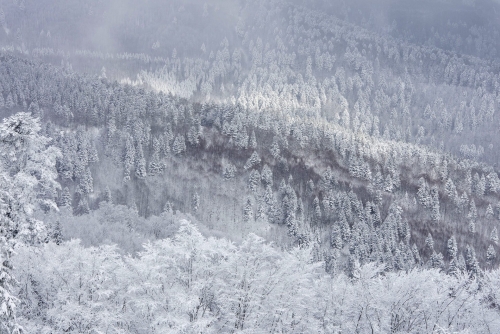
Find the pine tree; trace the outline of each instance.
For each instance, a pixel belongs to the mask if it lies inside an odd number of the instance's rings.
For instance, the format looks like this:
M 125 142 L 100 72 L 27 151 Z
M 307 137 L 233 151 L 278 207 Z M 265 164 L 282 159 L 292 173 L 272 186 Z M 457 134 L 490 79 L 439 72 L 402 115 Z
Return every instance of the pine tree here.
M 473 220 L 477 219 L 477 211 L 474 199 L 471 199 L 470 203 L 469 210 L 467 217 L 469 220 Z
M 495 227 L 494 227 L 491 232 L 490 235 L 490 239 L 494 244 L 498 244 L 499 239 L 498 236 L 497 228 Z
M 473 247 L 469 245 L 467 245 L 466 250 L 465 262 L 467 271 L 472 275 L 477 275 L 479 271 L 479 266 L 478 262 L 476 258 L 475 251 Z
M 434 242 L 430 232 L 425 240 L 426 249 L 431 252 L 435 251 L 434 250 Z
M 229 180 L 235 177 L 236 169 L 236 167 L 231 163 L 225 163 L 223 167 L 223 176 L 224 180 Z
M 244 170 L 249 169 L 257 165 L 261 162 L 261 160 L 258 154 L 254 151 L 251 156 L 247 161 L 244 166 Z
M 488 204 L 486 211 L 486 218 L 488 219 L 492 219 L 494 215 L 493 209 L 491 205 L 492 204 Z
M 314 224 L 318 225 L 321 221 L 322 217 L 322 214 L 320 204 L 318 197 L 315 197 L 313 203 L 313 209 L 314 207 L 313 216 L 313 220 Z
M 167 201 L 164 206 L 163 212 L 167 213 L 168 214 L 173 214 L 173 206 L 171 202 Z
M 159 150 L 155 150 L 152 155 L 151 159 L 149 163 L 148 174 L 151 175 L 157 175 L 162 173 L 163 171 L 163 166 L 160 160 L 159 154 Z
M 112 196 L 110 188 L 107 186 L 106 186 L 103 193 L 102 200 L 108 203 L 112 203 Z
M 338 225 L 335 225 L 332 230 L 330 240 L 331 247 L 335 249 L 341 249 L 343 248 L 343 244 L 342 237 L 340 229 Z
M 172 149 L 174 153 L 174 154 L 179 155 L 185 152 L 186 150 L 186 144 L 185 137 L 182 135 L 177 135 L 174 141 Z
M 348 262 L 348 266 L 347 271 L 348 277 L 354 282 L 358 281 L 360 277 L 361 271 L 359 260 L 353 255 L 350 255 Z
M 399 271 L 404 269 L 406 267 L 405 262 L 404 256 L 399 247 L 397 249 L 396 247 L 394 258 L 394 265 L 395 269 Z
M 474 192 L 477 196 L 484 196 L 485 191 L 486 187 L 486 182 L 484 174 L 480 177 L 479 177 L 477 173 L 475 173 L 473 179 L 472 187 Z
M 435 222 L 439 221 L 440 216 L 439 209 L 440 211 L 440 206 L 439 199 L 438 190 L 436 186 L 435 186 L 431 188 L 431 219 Z
M 475 223 L 472 219 L 470 222 L 469 220 L 468 228 L 468 232 L 472 235 L 474 235 L 476 232 L 476 228 Z
M 135 166 L 136 166 L 135 173 L 138 178 L 144 178 L 147 176 L 146 167 L 146 161 L 144 157 L 142 146 L 141 144 L 137 144 L 138 147 L 136 151 Z
M 241 130 L 237 132 L 236 132 L 234 140 L 235 145 L 237 148 L 242 150 L 248 148 L 249 138 L 246 128 L 245 128 Z
M 458 249 L 456 240 L 454 236 L 453 236 L 448 240 L 447 245 L 447 253 L 450 259 L 455 259 L 457 254 Z
M 201 129 L 201 125 L 199 124 L 195 124 L 190 127 L 190 128 L 187 135 L 187 138 L 190 145 L 195 147 L 199 146 L 201 137 L 202 136 Z
M 427 184 L 424 178 L 422 176 L 419 180 L 419 185 L 417 193 L 417 196 L 421 205 L 425 208 L 429 208 L 431 205 L 432 201 Z
M 469 200 L 466 192 L 464 191 L 461 196 L 459 200 L 459 212 L 462 213 L 466 211 Z
M 261 180 L 264 186 L 266 187 L 269 186 L 267 185 L 272 186 L 273 182 L 273 174 L 271 170 L 267 164 L 265 164 L 262 169 L 261 176 Z
M 272 143 L 272 144 L 270 148 L 270 152 L 271 154 L 275 159 L 279 159 L 280 155 L 280 150 L 279 145 L 276 140 Z
M 445 185 L 445 193 L 448 199 L 449 199 L 453 202 L 457 201 L 456 200 L 455 198 L 456 194 L 456 188 L 453 182 L 449 177 Z
M 430 259 L 430 264 L 431 268 L 438 269 L 443 269 L 444 265 L 443 256 L 441 253 L 437 253 L 434 251 L 431 256 Z
M 339 221 L 341 233 L 344 244 L 349 242 L 351 238 L 351 230 L 348 222 L 344 214 L 343 215 L 342 213 L 340 223 Z
M 65 187 L 62 193 L 61 198 L 59 203 L 59 207 L 71 207 L 72 200 L 70 192 L 68 187 Z
M 411 250 L 416 264 L 419 265 L 421 262 L 421 258 L 417 247 L 414 243 Z
M 491 267 L 493 263 L 493 262 L 496 258 L 496 252 L 493 246 L 494 245 L 490 245 L 487 250 L 486 257 L 487 262 Z
M 264 200 L 267 205 L 272 205 L 274 201 L 274 196 L 273 191 L 270 185 L 268 185 L 265 190 L 264 196 Z
M 258 188 L 259 182 L 261 178 L 261 177 L 260 173 L 256 170 L 252 170 L 250 173 L 248 182 L 248 186 L 249 188 L 252 192 L 256 192 Z
M 75 209 L 77 215 L 84 215 L 89 213 L 90 211 L 89 204 L 87 199 L 86 196 L 80 196 L 80 197 L 76 210 Z
M 244 207 L 243 216 L 243 220 L 245 223 L 249 222 L 252 218 L 253 214 L 252 203 L 250 198 L 248 196 Z
M 394 186 L 392 178 L 390 174 L 387 174 L 387 175 L 384 181 L 383 185 L 383 189 L 385 192 L 392 193 L 393 191 Z M 353 176 L 355 176 L 354 173 Z
M 54 225 L 52 230 L 52 234 L 51 236 L 53 241 L 58 245 L 60 245 L 62 242 L 62 228 L 59 220 L 57 220 Z
M 93 180 L 90 169 L 87 167 L 85 171 L 80 179 L 79 186 L 79 188 L 82 194 L 87 195 L 93 192 Z
M 136 153 L 132 138 L 129 136 L 127 139 L 125 143 L 124 156 L 123 160 L 124 164 L 124 182 L 126 182 L 130 180 L 130 174 L 131 170 L 134 165 L 134 161 Z
M 500 192 L 500 180 L 497 173 L 495 172 L 491 172 L 486 178 L 487 182 L 486 187 L 488 192 L 491 193 L 495 193 L 495 194 Z
M 458 277 L 460 273 L 460 270 L 458 265 L 458 261 L 456 258 L 452 258 L 449 264 L 448 273 L 451 276 Z
M 250 137 L 248 146 L 250 149 L 255 150 L 257 147 L 257 142 L 255 132 L 253 129 Z
M 459 254 L 457 262 L 457 266 L 460 272 L 465 272 L 466 268 L 466 262 L 462 254 Z
M 448 176 L 448 163 L 446 159 L 443 159 L 443 161 L 441 165 L 440 166 L 439 170 L 439 174 L 441 181 L 447 180 Z

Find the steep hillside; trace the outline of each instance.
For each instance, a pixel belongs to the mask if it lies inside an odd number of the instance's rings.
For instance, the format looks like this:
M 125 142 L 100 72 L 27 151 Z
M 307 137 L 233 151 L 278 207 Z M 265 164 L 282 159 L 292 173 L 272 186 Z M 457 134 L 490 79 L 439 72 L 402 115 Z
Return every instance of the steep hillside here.
M 71 206 L 75 215 L 86 214 L 107 196 L 116 204 L 124 204 L 137 209 L 140 215 L 149 216 L 173 209 L 192 214 L 209 227 L 239 237 L 250 231 L 260 231 L 284 245 L 316 243 L 321 256 L 333 260 L 332 267 L 343 268 L 349 256 L 354 256 L 362 263 L 371 261 L 384 262 L 390 268 L 403 269 L 432 259 L 439 268 L 445 265 L 442 261 L 461 257 L 448 249 L 448 239 L 454 237 L 462 254 L 469 245 L 476 249 L 478 259 L 485 264 L 487 247 L 494 242 L 498 222 L 500 181 L 494 168 L 415 145 L 370 137 L 324 121 L 297 118 L 283 113 L 254 111 L 237 104 L 200 104 L 92 77 L 83 77 L 61 69 L 4 56 L 1 63 L 5 112 L 26 109 L 43 118 L 45 135 L 51 137 L 64 154 L 56 164 L 62 189 L 57 202 L 62 206 Z M 435 241 L 430 249 L 429 234 Z

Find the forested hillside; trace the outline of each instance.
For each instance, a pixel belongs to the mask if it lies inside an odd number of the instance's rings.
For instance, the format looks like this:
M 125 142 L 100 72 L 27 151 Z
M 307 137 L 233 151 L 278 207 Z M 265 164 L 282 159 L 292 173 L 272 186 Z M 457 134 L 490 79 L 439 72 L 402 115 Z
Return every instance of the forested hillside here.
M 0 1 L 0 118 L 0 214 L 2 246 L 1 317 L 6 333 L 27 332 L 129 332 L 133 333 L 268 332 L 496 332 L 500 326 L 498 299 L 498 231 L 500 216 L 499 146 L 500 64 L 497 53 L 499 25 L 492 15 L 500 5 L 491 1 L 435 2 L 383 1 L 342 3 L 322 1 L 143 1 L 15 1 Z

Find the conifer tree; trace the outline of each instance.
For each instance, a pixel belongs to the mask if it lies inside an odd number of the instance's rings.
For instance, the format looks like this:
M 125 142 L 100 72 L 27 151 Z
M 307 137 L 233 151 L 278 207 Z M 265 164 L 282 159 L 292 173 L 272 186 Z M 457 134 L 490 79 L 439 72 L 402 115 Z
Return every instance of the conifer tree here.
M 360 278 L 360 265 L 359 261 L 354 255 L 350 255 L 348 262 L 348 266 L 347 270 L 348 274 L 348 277 L 354 282 L 358 281 Z
M 459 254 L 457 264 L 457 266 L 460 272 L 465 272 L 466 268 L 466 263 L 465 259 L 462 254 Z
M 272 156 L 276 159 L 279 159 L 280 155 L 280 150 L 278 142 L 275 139 L 272 144 L 270 148 L 270 152 Z
M 261 174 L 261 180 L 264 186 L 266 187 L 269 186 L 267 185 L 272 186 L 273 182 L 273 174 L 271 170 L 267 164 L 264 164 Z
M 445 185 L 445 193 L 448 199 L 455 203 L 456 201 L 456 199 L 455 198 L 457 193 L 456 188 L 451 178 L 448 178 Z
M 167 201 L 164 206 L 163 212 L 170 214 L 173 214 L 173 206 L 171 202 Z
M 236 169 L 236 168 L 232 163 L 228 162 L 229 163 L 225 163 L 223 167 L 223 176 L 224 180 L 229 180 L 235 177 Z
M 179 155 L 185 152 L 186 150 L 186 145 L 185 138 L 184 136 L 179 134 L 180 135 L 177 135 L 174 141 L 172 149 L 174 153 L 174 154 Z
M 435 251 L 434 250 L 434 242 L 432 237 L 430 233 L 429 233 L 425 240 L 426 249 L 431 252 Z
M 460 275 L 460 270 L 458 265 L 458 261 L 456 258 L 452 258 L 449 264 L 448 273 L 451 276 L 458 277 L 459 273 Z
M 492 172 L 488 174 L 486 178 L 487 183 L 486 186 L 488 192 L 490 193 L 494 193 L 496 194 L 500 192 L 500 180 L 497 173 L 496 172 Z
M 475 251 L 473 247 L 469 245 L 467 245 L 466 250 L 465 262 L 467 271 L 472 275 L 477 275 L 479 271 L 479 265 L 476 256 Z
M 343 242 L 341 233 L 340 229 L 338 225 L 335 225 L 332 230 L 330 240 L 331 247 L 335 249 L 339 249 L 339 250 L 343 248 Z
M 71 207 L 72 198 L 68 187 L 65 187 L 61 195 L 61 198 L 59 204 L 60 207 Z
M 467 217 L 469 220 L 473 220 L 477 219 L 477 211 L 474 199 L 471 199 L 470 203 L 469 210 Z
M 143 151 L 142 146 L 139 142 L 138 147 L 136 151 L 135 166 L 136 166 L 135 173 L 138 178 L 145 178 L 147 175 L 146 166 L 146 162 Z
M 472 235 L 474 235 L 476 232 L 476 226 L 474 221 L 472 220 L 470 220 L 468 224 L 468 232 Z
M 256 131 L 252 130 L 251 137 L 250 135 L 248 147 L 253 150 L 255 150 L 257 147 L 257 142 L 255 132 Z
M 80 195 L 80 198 L 76 209 L 75 212 L 78 215 L 84 215 L 89 213 L 90 211 L 89 204 L 86 196 L 82 195 Z
M 458 251 L 457 244 L 456 240 L 454 236 L 451 236 L 447 243 L 447 253 L 449 258 L 451 259 L 455 259 Z
M 104 190 L 102 198 L 103 200 L 104 201 L 108 203 L 112 203 L 112 196 L 111 191 L 109 187 L 110 186 L 106 186 Z
M 496 252 L 493 246 L 494 245 L 489 245 L 488 250 L 487 248 L 486 258 L 487 262 L 491 267 L 496 257 Z
M 485 213 L 487 219 L 492 219 L 494 215 L 493 209 L 491 205 L 492 204 L 488 204 L 486 211 L 486 215 Z
M 425 208 L 427 208 L 431 206 L 432 201 L 427 184 L 424 178 L 422 176 L 419 180 L 419 184 L 417 194 L 417 196 L 421 205 Z
M 59 220 L 56 220 L 52 230 L 52 234 L 51 236 L 53 241 L 58 245 L 60 245 L 62 242 L 63 241 L 62 237 L 62 228 Z
M 318 225 L 321 221 L 322 217 L 322 213 L 319 200 L 318 197 L 315 197 L 313 203 L 313 210 L 314 208 L 313 215 L 313 220 L 314 224 Z
M 149 163 L 148 174 L 151 175 L 157 175 L 162 173 L 163 171 L 163 166 L 160 160 L 159 154 L 159 150 L 155 150 L 152 155 Z
M 440 207 L 438 190 L 436 186 L 435 186 L 431 188 L 431 219 L 435 222 L 439 221 L 440 216 L 440 212 L 439 214 Z
M 417 247 L 414 243 L 411 249 L 411 251 L 412 253 L 416 264 L 419 265 L 421 263 L 421 259 L 418 248 Z
M 261 177 L 260 173 L 256 170 L 252 170 L 250 173 L 248 181 L 248 185 L 249 189 L 253 192 L 256 192 L 258 188 L 258 186 L 260 182 Z
M 93 180 L 90 169 L 87 167 L 85 171 L 80 179 L 79 186 L 79 190 L 80 190 L 82 194 L 87 195 L 93 192 Z
M 498 244 L 499 239 L 498 236 L 497 228 L 495 227 L 494 227 L 491 232 L 490 235 L 490 239 L 494 244 Z
M 247 161 L 244 166 L 244 170 L 249 169 L 257 165 L 261 162 L 261 160 L 258 154 L 254 151 L 250 157 Z
M 248 196 L 247 199 L 246 198 L 243 214 L 243 220 L 245 223 L 249 222 L 252 218 L 253 214 L 252 211 L 252 203 L 250 198 Z
M 124 182 L 128 182 L 130 179 L 130 174 L 131 170 L 134 165 L 134 161 L 136 153 L 132 138 L 129 135 L 126 140 L 124 151 L 124 156 L 123 160 L 124 164 Z
M 431 256 L 430 261 L 429 260 L 431 268 L 438 269 L 442 269 L 444 266 L 443 256 L 441 253 L 437 253 L 434 251 Z

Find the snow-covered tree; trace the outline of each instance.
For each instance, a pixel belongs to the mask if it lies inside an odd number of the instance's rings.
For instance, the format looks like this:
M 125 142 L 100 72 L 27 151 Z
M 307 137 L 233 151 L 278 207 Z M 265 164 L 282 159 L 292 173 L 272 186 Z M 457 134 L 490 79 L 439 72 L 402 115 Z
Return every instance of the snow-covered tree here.
M 260 164 L 261 160 L 258 154 L 254 151 L 250 157 L 247 161 L 244 166 L 244 169 L 249 169 L 259 164 Z
M 496 227 L 494 227 L 491 232 L 490 235 L 490 239 L 494 244 L 498 244 L 499 239 L 498 236 L 498 232 Z
M 0 254 L 0 312 L 1 330 L 10 333 L 21 333 L 21 328 L 17 325 L 16 316 L 16 308 L 17 298 L 11 293 L 15 281 L 11 273 L 12 267 L 10 260 L 13 252 L 14 239 L 21 240 L 36 245 L 46 239 L 47 233 L 45 225 L 32 216 L 37 209 L 53 208 L 57 210 L 57 206 L 54 200 L 56 190 L 60 188 L 57 182 L 56 159 L 61 155 L 58 149 L 50 146 L 51 139 L 40 135 L 40 122 L 27 113 L 19 113 L 3 120 L 0 126 Z
M 56 159 L 62 155 L 58 149 L 50 145 L 51 139 L 41 135 L 39 121 L 27 113 L 19 113 L 3 120 L 0 126 L 0 179 L 0 200 L 2 204 L 2 215 L 3 235 L 8 239 L 18 236 L 27 241 L 38 242 L 44 239 L 44 224 L 32 216 L 35 210 L 58 209 L 55 202 L 56 192 L 60 187 L 57 181 Z

